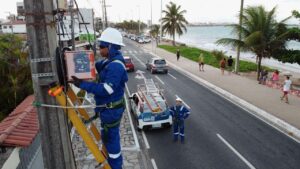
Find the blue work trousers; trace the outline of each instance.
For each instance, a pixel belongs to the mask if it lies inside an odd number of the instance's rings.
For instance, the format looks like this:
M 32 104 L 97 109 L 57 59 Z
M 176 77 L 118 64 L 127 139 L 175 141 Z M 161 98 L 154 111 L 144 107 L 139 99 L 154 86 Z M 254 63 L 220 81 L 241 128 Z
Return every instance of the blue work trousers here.
M 183 143 L 184 139 L 184 120 L 174 120 L 173 125 L 173 137 L 174 141 L 177 141 L 178 139 L 178 135 L 180 135 L 181 140 Z
M 104 129 L 101 129 L 101 133 L 103 140 L 103 142 L 108 152 L 108 157 L 109 155 L 108 162 L 112 169 L 122 169 L 122 162 L 123 160 L 121 152 L 120 137 L 120 130 L 119 132 L 120 125 L 117 126 L 112 128 L 108 128 L 107 131 L 104 131 Z

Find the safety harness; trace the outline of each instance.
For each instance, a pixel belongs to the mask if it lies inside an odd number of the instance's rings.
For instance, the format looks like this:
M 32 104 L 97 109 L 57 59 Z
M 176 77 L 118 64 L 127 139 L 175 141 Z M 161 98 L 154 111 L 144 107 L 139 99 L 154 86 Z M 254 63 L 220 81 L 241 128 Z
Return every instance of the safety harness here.
M 109 123 L 101 123 L 101 127 L 104 129 L 103 136 L 102 135 L 104 143 L 106 140 L 107 142 L 108 134 L 108 130 L 111 128 L 118 127 L 120 125 L 121 119 L 121 117 L 119 120 Z M 125 107 L 125 100 L 123 96 L 120 100 L 108 103 L 106 105 L 105 109 L 117 109 Z M 103 70 L 107 67 L 109 63 L 113 62 L 120 63 L 126 71 L 125 65 L 124 67 L 124 62 L 120 61 L 122 60 L 114 59 L 110 60 L 112 61 L 107 61 L 101 66 L 99 74 Z M 97 115 L 94 116 L 98 116 L 98 114 L 99 113 L 96 113 Z

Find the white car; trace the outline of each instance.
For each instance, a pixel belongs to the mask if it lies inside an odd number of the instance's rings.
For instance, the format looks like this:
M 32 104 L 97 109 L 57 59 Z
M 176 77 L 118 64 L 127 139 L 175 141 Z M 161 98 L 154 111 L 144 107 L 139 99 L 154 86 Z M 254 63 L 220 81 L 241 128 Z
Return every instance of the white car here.
M 134 115 L 136 119 L 136 126 L 138 130 L 139 131 L 145 129 L 155 128 L 170 127 L 172 124 L 172 117 L 170 114 L 166 101 L 163 96 L 160 90 L 157 89 L 152 79 L 145 79 L 145 85 L 138 85 L 138 91 L 130 96 L 130 101 L 131 111 Z

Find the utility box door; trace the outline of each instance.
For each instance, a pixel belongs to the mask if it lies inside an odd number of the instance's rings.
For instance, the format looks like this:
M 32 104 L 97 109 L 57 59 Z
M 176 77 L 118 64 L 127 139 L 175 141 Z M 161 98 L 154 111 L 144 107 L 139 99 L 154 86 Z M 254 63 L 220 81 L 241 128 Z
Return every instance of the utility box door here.
M 71 76 L 75 76 L 81 79 L 91 80 L 95 80 L 96 78 L 95 63 L 93 51 L 69 51 L 65 53 L 65 57 L 67 70 L 68 78 L 70 80 L 72 80 Z

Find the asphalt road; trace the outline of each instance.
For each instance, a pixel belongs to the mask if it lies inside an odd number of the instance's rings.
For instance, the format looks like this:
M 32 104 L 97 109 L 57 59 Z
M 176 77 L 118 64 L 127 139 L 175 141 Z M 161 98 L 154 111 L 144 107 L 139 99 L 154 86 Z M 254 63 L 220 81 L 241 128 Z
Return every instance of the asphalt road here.
M 235 105 L 180 73 L 170 68 L 169 74 L 157 74 L 153 75 L 145 69 L 145 64 L 152 56 L 147 51 L 143 51 L 135 42 L 129 40 L 125 40 L 126 46 L 122 49 L 124 57 L 127 55 L 132 57 L 137 71 L 138 70 L 145 72 L 144 76 L 148 78 L 153 78 L 163 89 L 169 105 L 175 104 L 176 95 L 183 99 L 186 104 L 191 107 L 191 115 L 186 121 L 185 126 L 186 144 L 181 144 L 172 142 L 172 129 L 160 129 L 145 131 L 146 137 L 149 143 L 150 148 L 147 150 L 151 159 L 156 163 L 158 169 L 245 169 L 249 168 L 266 169 L 300 169 L 300 144 L 252 115 L 241 108 Z M 136 73 L 128 73 L 129 77 L 128 88 L 131 93 L 136 91 L 136 85 L 143 83 Z

